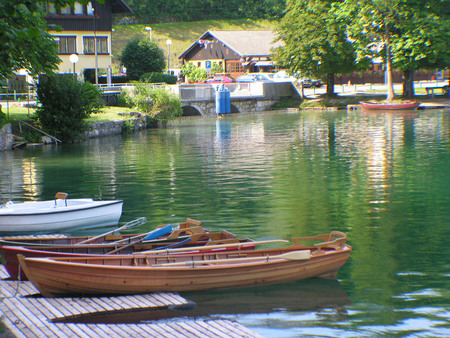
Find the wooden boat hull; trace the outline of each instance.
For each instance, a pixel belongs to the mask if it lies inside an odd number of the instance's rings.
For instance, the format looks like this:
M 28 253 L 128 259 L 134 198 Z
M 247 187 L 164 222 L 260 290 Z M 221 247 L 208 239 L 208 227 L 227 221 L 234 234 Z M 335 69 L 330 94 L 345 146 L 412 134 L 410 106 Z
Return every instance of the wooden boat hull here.
M 105 255 L 113 253 L 122 254 L 131 254 L 135 252 L 146 250 L 161 250 L 167 247 L 189 247 L 221 244 L 230 243 L 253 243 L 249 238 L 239 239 L 233 234 L 226 231 L 218 233 L 207 233 L 171 239 L 163 238 L 155 240 L 139 242 L 129 246 L 127 241 L 120 245 L 110 244 L 103 240 L 100 244 L 68 245 L 56 245 L 44 247 L 33 246 L 29 247 L 13 246 L 4 245 L 0 246 L 0 255 L 3 257 L 4 265 L 12 280 L 27 280 L 26 276 L 20 267 L 17 255 L 22 255 L 26 257 L 63 257 L 68 256 L 73 257 L 77 257 L 89 255 Z M 127 235 L 126 238 L 132 238 L 133 236 Z M 250 246 L 247 248 L 254 248 L 254 246 Z
M 390 103 L 392 104 L 384 103 L 362 102 L 360 102 L 361 105 L 363 109 L 368 110 L 397 110 L 414 109 L 418 107 L 419 106 L 419 102 L 415 101 L 404 101 L 406 102 L 398 103 Z
M 187 255 L 145 255 L 106 257 L 52 258 L 29 258 L 19 255 L 19 261 L 28 277 L 44 296 L 49 297 L 70 294 L 130 294 L 163 291 L 196 291 L 221 288 L 229 288 L 284 283 L 316 277 L 333 277 L 349 258 L 351 247 L 345 244 L 335 248 L 300 247 L 297 245 L 284 249 L 252 250 L 241 252 L 229 252 Z M 311 250 L 311 258 L 296 260 L 278 258 L 288 253 L 296 253 L 300 250 Z M 174 261 L 183 265 L 172 266 Z M 241 261 L 243 257 L 253 259 Z M 185 262 L 194 260 L 193 264 Z M 242 257 L 238 260 L 231 257 Z M 216 264 L 215 259 L 219 259 Z
M 77 229 L 86 229 L 91 228 L 113 226 L 118 224 L 122 213 L 123 200 L 97 201 L 90 199 L 69 199 L 67 200 L 56 200 L 56 205 L 54 200 L 48 201 L 21 203 L 7 203 L 0 208 L 0 235 L 40 233 L 52 233 Z

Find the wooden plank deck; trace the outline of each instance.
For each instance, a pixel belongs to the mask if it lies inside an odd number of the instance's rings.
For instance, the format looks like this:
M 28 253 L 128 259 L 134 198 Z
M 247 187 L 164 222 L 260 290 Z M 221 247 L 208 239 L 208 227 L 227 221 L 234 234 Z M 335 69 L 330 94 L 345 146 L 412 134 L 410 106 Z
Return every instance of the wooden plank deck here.
M 261 337 L 260 335 L 237 323 L 227 320 L 195 320 L 164 323 L 140 324 L 89 324 L 52 322 L 60 319 L 73 318 L 91 314 L 103 314 L 163 308 L 172 305 L 178 306 L 190 303 L 186 299 L 175 293 L 159 293 L 125 296 L 86 298 L 41 298 L 38 291 L 29 281 L 23 282 L 4 280 L 9 277 L 4 267 L 0 264 L 0 311 L 1 319 L 5 325 L 18 338 L 47 337 L 90 337 L 94 338 L 107 336 L 114 337 L 172 337 L 176 338 L 183 337 L 195 338 L 200 337 Z

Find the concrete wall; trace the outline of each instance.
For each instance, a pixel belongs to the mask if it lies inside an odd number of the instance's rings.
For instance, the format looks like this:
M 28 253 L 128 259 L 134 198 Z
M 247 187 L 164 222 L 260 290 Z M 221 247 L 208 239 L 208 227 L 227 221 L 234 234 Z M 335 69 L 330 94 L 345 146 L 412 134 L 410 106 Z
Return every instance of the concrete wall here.
M 0 151 L 4 150 L 8 150 L 12 149 L 14 138 L 12 132 L 12 128 L 11 124 L 7 124 L 0 128 Z

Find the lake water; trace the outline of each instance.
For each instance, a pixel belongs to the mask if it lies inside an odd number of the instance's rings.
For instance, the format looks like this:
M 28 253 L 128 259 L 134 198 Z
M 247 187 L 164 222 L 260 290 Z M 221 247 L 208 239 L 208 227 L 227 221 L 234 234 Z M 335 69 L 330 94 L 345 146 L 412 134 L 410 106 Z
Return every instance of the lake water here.
M 248 237 L 258 240 L 307 236 L 337 230 L 346 232 L 353 251 L 347 264 L 340 270 L 337 280 L 311 280 L 271 287 L 181 294 L 198 304 L 196 310 L 133 314 L 131 319 L 121 315 L 113 320 L 126 322 L 161 320 L 171 321 L 183 318 L 225 318 L 234 320 L 266 337 L 446 337 L 450 336 L 449 272 L 450 206 L 450 119 L 448 110 L 428 110 L 415 112 L 366 113 L 359 111 L 271 113 L 221 118 L 191 118 L 174 122 L 167 129 L 145 130 L 135 134 L 94 139 L 78 144 L 39 147 L 0 153 L 0 202 L 52 199 L 57 191 L 68 192 L 70 197 L 96 197 L 125 200 L 121 223 L 145 216 L 149 220 L 138 231 L 148 231 L 161 224 L 182 222 L 188 217 L 202 221 L 205 228 L 215 231 L 226 229 L 241 237 Z

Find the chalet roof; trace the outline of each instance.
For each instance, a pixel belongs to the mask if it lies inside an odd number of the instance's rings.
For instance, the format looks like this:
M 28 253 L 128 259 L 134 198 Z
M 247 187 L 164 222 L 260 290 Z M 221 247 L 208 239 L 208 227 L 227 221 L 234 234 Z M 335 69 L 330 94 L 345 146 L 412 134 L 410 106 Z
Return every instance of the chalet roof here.
M 111 5 L 111 10 L 113 14 L 126 13 L 132 13 L 132 11 L 130 7 L 122 0 L 112 0 L 110 1 Z
M 281 45 L 281 41 L 275 41 L 276 35 L 271 31 L 259 31 L 251 30 L 247 31 L 208 31 L 206 32 L 184 52 L 178 57 L 181 58 L 195 47 L 199 40 L 217 39 L 229 48 L 235 52 L 241 57 L 260 56 L 266 56 L 271 54 L 271 48 L 277 47 Z

